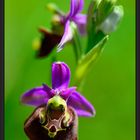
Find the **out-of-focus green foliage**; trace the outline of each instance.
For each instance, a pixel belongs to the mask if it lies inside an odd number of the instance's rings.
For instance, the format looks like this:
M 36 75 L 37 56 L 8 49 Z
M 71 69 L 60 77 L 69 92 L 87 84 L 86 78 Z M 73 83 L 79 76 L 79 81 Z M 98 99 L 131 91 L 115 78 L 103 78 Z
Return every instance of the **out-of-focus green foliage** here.
M 79 118 L 79 139 L 82 140 L 88 139 L 103 140 L 125 140 L 123 139 L 131 140 L 135 140 L 135 2 L 132 0 L 118 0 L 119 4 L 123 5 L 125 15 L 121 23 L 121 25 L 116 32 L 112 33 L 108 42 L 106 43 L 104 51 L 102 55 L 89 74 L 88 74 L 85 86 L 83 88 L 83 94 L 88 100 L 92 102 L 95 107 L 97 114 L 95 118 Z M 51 57 L 43 59 L 35 59 L 35 53 L 32 48 L 32 42 L 34 38 L 40 35 L 37 29 L 40 25 L 45 26 L 49 28 L 52 14 L 46 10 L 46 4 L 53 1 L 51 0 L 41 0 L 43 1 L 35 0 L 25 1 L 11 0 L 6 0 L 5 3 L 5 140 L 28 140 L 24 132 L 23 127 L 24 122 L 28 116 L 32 113 L 33 108 L 20 104 L 20 97 L 22 93 L 29 89 L 40 85 L 43 83 L 50 83 L 51 65 L 52 62 Z M 61 61 L 65 61 L 70 66 L 72 75 L 74 77 L 75 67 L 73 53 L 72 46 L 68 45 L 63 51 L 57 54 L 57 58 Z M 64 11 L 68 11 L 69 7 L 69 1 L 52 0 Z M 85 0 L 85 5 L 84 12 L 87 11 L 90 0 Z M 82 47 L 88 43 L 82 37 Z M 71 81 L 71 85 L 75 82 L 73 78 Z

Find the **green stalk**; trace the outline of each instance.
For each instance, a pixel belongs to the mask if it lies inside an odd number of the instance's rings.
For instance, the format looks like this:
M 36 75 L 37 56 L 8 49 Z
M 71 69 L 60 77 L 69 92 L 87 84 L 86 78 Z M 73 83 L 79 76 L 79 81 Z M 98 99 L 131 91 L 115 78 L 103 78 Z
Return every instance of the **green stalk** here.
M 75 55 L 77 64 L 80 59 L 82 54 L 82 47 L 81 42 L 79 36 L 79 32 L 78 34 L 77 29 L 74 29 L 74 33 L 73 42 L 73 48 Z

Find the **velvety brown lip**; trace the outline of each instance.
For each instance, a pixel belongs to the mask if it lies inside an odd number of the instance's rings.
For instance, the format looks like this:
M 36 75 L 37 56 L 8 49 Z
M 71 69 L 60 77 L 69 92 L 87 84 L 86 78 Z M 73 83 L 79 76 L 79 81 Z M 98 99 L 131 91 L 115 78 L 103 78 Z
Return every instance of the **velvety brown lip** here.
M 74 110 L 70 107 L 68 107 L 68 109 L 71 114 L 71 119 L 69 123 L 69 126 L 67 127 L 66 128 L 63 124 L 62 127 L 66 129 L 65 130 L 59 131 L 57 133 L 55 137 L 54 138 L 50 138 L 48 135 L 48 130 L 43 127 L 39 120 L 39 112 L 47 108 L 45 107 L 47 106 L 43 105 L 41 106 L 36 108 L 34 111 L 25 122 L 24 126 L 24 130 L 26 134 L 30 140 L 77 140 L 77 128 L 78 120 L 77 115 Z M 55 127 L 53 126 L 52 125 L 50 129 L 53 131 L 55 130 Z M 46 116 L 47 118 L 47 115 Z
M 61 35 L 55 34 L 52 32 L 50 32 L 43 28 L 40 28 L 39 30 L 42 35 L 41 41 L 41 45 L 40 48 L 37 53 L 37 57 L 40 58 L 48 56 L 54 48 L 60 41 L 62 37 Z

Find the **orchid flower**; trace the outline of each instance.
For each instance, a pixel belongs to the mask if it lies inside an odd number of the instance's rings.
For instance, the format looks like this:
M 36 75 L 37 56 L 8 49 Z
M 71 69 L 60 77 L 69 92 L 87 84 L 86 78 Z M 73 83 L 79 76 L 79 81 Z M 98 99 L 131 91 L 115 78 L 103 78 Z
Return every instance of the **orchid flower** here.
M 61 40 L 58 46 L 57 52 L 58 50 L 58 52 L 62 50 L 64 46 L 64 44 L 72 39 L 73 35 L 73 31 L 71 27 L 71 23 L 75 23 L 76 27 L 78 28 L 81 35 L 85 34 L 86 30 L 86 15 L 79 13 L 82 11 L 84 4 L 84 0 L 71 0 L 70 10 L 68 14 L 63 18 L 62 17 L 62 22 L 64 25 L 64 32 Z
M 22 96 L 21 101 L 21 102 L 25 104 L 30 105 L 37 107 L 44 104 L 48 105 L 53 99 L 56 99 L 60 101 L 65 101 L 67 106 L 69 106 L 73 108 L 76 112 L 78 116 L 90 117 L 95 115 L 95 110 L 91 103 L 87 101 L 87 99 L 78 92 L 76 91 L 76 87 L 69 87 L 70 77 L 70 70 L 68 66 L 63 62 L 54 62 L 52 66 L 52 88 L 51 88 L 45 84 L 39 87 L 36 87 L 28 91 Z
M 48 31 L 50 30 L 44 28 L 40 28 L 39 31 L 41 33 L 42 37 L 40 43 L 40 45 L 37 51 L 37 57 L 41 58 L 42 57 L 48 56 L 54 48 L 56 46 L 58 46 L 57 50 L 58 52 L 62 50 L 64 46 L 65 43 L 71 40 L 72 40 L 74 32 L 73 33 L 73 28 L 76 28 L 74 27 L 78 28 L 80 34 L 83 35 L 86 33 L 86 15 L 79 13 L 81 12 L 83 8 L 84 2 L 83 0 L 71 0 L 70 10 L 68 14 L 63 13 L 62 11 L 55 6 L 50 4 L 48 6 L 49 11 L 51 9 L 54 13 L 54 15 L 52 19 L 52 31 Z M 73 24 L 73 27 L 72 26 Z

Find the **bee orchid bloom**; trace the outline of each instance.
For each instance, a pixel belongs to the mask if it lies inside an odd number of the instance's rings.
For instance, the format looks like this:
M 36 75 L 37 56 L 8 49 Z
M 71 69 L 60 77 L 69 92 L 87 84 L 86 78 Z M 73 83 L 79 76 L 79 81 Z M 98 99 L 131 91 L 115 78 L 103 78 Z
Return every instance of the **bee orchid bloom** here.
M 61 40 L 58 46 L 57 52 L 58 50 L 58 52 L 62 50 L 64 46 L 65 43 L 71 40 L 73 36 L 73 32 L 71 26 L 72 21 L 74 24 L 75 22 L 75 24 L 79 30 L 79 31 L 81 35 L 85 34 L 86 30 L 86 15 L 79 13 L 82 11 L 84 4 L 84 0 L 71 0 L 70 10 L 68 14 L 64 17 L 63 16 L 62 22 L 64 25 L 64 32 Z
M 63 62 L 56 62 L 52 64 L 52 88 L 51 88 L 45 84 L 42 85 L 42 86 L 34 88 L 28 91 L 22 96 L 21 101 L 21 102 L 25 104 L 30 105 L 37 107 L 41 105 L 46 104 L 47 105 L 51 100 L 57 96 L 58 96 L 57 100 L 61 101 L 60 102 L 64 100 L 66 104 L 68 107 L 72 107 L 74 109 L 78 116 L 90 117 L 95 115 L 95 110 L 91 103 L 87 101 L 87 99 L 78 92 L 76 91 L 76 87 L 69 87 L 70 77 L 70 70 L 68 66 Z

